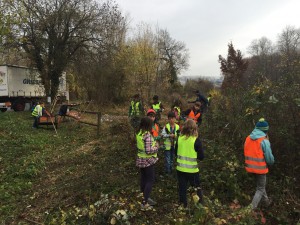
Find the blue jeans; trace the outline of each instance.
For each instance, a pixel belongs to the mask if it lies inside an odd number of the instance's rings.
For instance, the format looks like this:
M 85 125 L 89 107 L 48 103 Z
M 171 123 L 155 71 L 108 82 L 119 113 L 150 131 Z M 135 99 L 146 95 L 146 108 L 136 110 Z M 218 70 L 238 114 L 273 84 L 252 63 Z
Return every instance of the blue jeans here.
M 172 172 L 173 163 L 175 148 L 174 150 L 174 146 L 172 146 L 170 150 L 166 150 L 164 151 L 165 159 L 165 169 L 166 173 L 171 174 Z
M 38 128 L 38 124 L 39 118 L 38 116 L 34 116 L 34 119 L 33 128 Z
M 264 202 L 269 202 L 269 199 L 267 195 L 265 187 L 266 187 L 266 174 L 255 174 L 256 182 L 256 191 L 251 204 L 253 209 L 256 209 L 261 200 Z

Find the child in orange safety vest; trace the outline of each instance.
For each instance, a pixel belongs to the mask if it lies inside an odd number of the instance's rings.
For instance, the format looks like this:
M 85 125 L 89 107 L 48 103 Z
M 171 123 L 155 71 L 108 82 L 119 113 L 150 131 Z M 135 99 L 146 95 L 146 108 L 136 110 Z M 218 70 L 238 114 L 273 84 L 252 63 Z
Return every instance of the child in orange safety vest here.
M 152 135 L 156 141 L 159 141 L 160 140 L 160 136 L 159 134 L 160 132 L 159 127 L 157 123 L 155 123 L 156 114 L 155 110 L 151 109 L 150 108 L 147 112 L 147 117 L 148 117 L 153 121 L 152 130 L 152 132 L 151 130 Z
M 195 121 L 199 128 L 200 124 L 201 126 L 202 120 L 202 114 L 200 108 L 201 110 L 201 104 L 200 102 L 196 102 L 192 108 L 187 110 L 183 112 L 183 114 L 186 118 L 187 119 L 191 119 Z
M 252 132 L 246 139 L 244 146 L 245 166 L 246 171 L 255 175 L 256 181 L 256 191 L 251 203 L 252 209 L 256 209 L 261 200 L 262 200 L 265 205 L 268 206 L 272 203 L 271 202 L 267 195 L 265 187 L 266 185 L 266 175 L 268 172 L 268 168 L 267 164 L 272 165 L 274 162 L 274 156 L 273 156 L 269 140 L 267 133 L 269 129 L 268 122 L 262 117 L 256 124 L 255 128 Z

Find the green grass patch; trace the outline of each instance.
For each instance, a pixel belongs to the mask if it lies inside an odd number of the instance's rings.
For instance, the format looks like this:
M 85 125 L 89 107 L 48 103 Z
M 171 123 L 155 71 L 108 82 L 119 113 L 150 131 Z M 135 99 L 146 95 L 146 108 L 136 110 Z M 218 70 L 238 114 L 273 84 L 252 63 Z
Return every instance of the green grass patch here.
M 247 206 L 250 202 L 254 189 L 253 182 L 245 172 L 240 158 L 236 156 L 235 149 L 223 144 L 220 140 L 210 139 L 204 140 L 206 158 L 200 165 L 200 172 L 206 202 L 205 206 L 194 204 L 192 199 L 193 189 L 189 193 L 189 208 L 185 211 L 178 210 L 177 177 L 166 177 L 164 173 L 164 161 L 163 152 L 159 152 L 159 160 L 156 166 L 156 182 L 150 196 L 158 202 L 155 211 L 147 212 L 140 211 L 140 203 L 142 199 L 139 194 L 139 171 L 135 164 L 136 153 L 134 136 L 126 117 L 116 117 L 101 124 L 100 137 L 96 136 L 96 127 L 79 124 L 75 121 L 69 119 L 58 126 L 57 136 L 52 126 L 36 129 L 31 128 L 33 121 L 29 112 L 8 112 L 0 114 L 0 212 L 0 221 L 4 224 L 135 224 L 259 224 L 262 218 L 255 218 Z M 289 221 L 296 221 L 297 214 L 279 213 L 282 208 L 278 205 L 270 212 L 263 212 L 269 224 L 283 224 L 284 220 Z M 269 185 L 274 185 L 278 180 L 271 176 Z M 270 188 L 271 195 L 280 188 Z M 284 203 L 284 197 L 275 199 Z M 293 212 L 290 207 L 288 212 Z

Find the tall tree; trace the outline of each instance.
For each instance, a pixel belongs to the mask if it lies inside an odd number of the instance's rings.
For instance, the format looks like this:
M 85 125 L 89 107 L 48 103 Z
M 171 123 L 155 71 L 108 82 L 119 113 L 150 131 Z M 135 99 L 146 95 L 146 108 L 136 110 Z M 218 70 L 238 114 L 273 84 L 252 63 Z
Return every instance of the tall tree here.
M 156 29 L 155 32 L 148 24 L 142 23 L 137 27 L 137 31 L 134 36 L 128 43 L 129 48 L 128 50 L 132 52 L 129 62 L 131 68 L 127 77 L 131 80 L 132 85 L 127 88 L 134 88 L 134 91 L 145 92 L 147 89 L 147 98 L 149 99 L 152 92 L 156 93 L 157 90 L 166 89 L 177 82 L 179 73 L 188 67 L 188 51 L 183 43 L 171 38 L 169 33 L 165 30 Z
M 5 63 L 4 57 L 4 53 L 5 49 L 3 45 L 4 45 L 5 41 L 5 36 L 7 35 L 8 29 L 7 29 L 8 27 L 6 23 L 5 25 L 5 15 L 3 10 L 0 10 L 0 64 Z M 0 2 L 0 9 L 4 9 L 4 7 L 3 2 Z
M 261 37 L 263 38 L 253 40 L 251 44 L 248 48 L 248 52 L 253 56 L 260 56 L 271 55 L 274 51 L 274 49 L 271 40 L 265 37 Z
M 2 10 L 0 12 L 0 47 L 2 47 L 3 43 L 3 38 L 5 31 L 5 24 L 3 23 L 4 19 L 4 16 Z M 0 7 L 2 8 L 1 4 L 0 2 Z
M 246 73 L 246 77 L 248 77 L 248 83 L 252 84 L 260 80 L 265 80 L 266 78 L 271 79 L 277 79 L 278 77 L 277 69 L 275 67 L 276 61 L 278 61 L 278 55 L 275 50 L 275 47 L 269 39 L 265 37 L 261 37 L 263 38 L 253 40 L 248 48 L 248 54 L 249 52 L 252 56 L 252 57 L 248 59 L 249 63 L 249 67 Z
M 280 66 L 281 70 L 284 75 L 284 76 L 288 78 L 288 82 L 291 82 L 293 79 L 298 78 L 299 65 L 300 53 L 299 55 L 300 49 L 300 30 L 290 26 L 287 26 L 282 32 L 279 36 L 277 45 L 278 45 L 279 54 L 281 55 L 281 62 Z
M 290 26 L 289 26 L 285 28 L 279 36 L 278 43 L 278 47 L 279 51 L 285 54 L 290 57 L 291 57 L 297 53 L 300 49 L 300 30 Z
M 223 58 L 220 54 L 219 57 L 219 63 L 221 64 L 220 68 L 224 77 L 224 79 L 221 87 L 223 91 L 237 89 L 240 87 L 243 75 L 246 70 L 248 66 L 248 64 L 246 60 L 244 60 L 240 51 L 241 50 L 235 50 L 233 44 L 229 42 L 228 47 L 228 52 L 227 59 Z
M 132 82 L 135 92 L 139 92 L 141 94 L 145 93 L 149 100 L 151 94 L 151 90 L 155 80 L 156 70 L 158 64 L 156 52 L 156 44 L 155 35 L 152 30 L 150 25 L 144 23 L 140 23 L 137 27 L 135 38 L 128 42 L 130 49 L 132 53 L 131 68 L 131 74 L 128 74 L 129 78 L 134 82 Z
M 74 77 L 78 86 L 82 89 L 80 92 L 82 97 L 92 100 L 102 104 L 113 101 L 119 101 L 123 99 L 121 95 L 124 88 L 124 70 L 126 63 L 126 59 L 130 58 L 130 56 L 124 55 L 126 52 L 125 39 L 127 28 L 127 21 L 118 10 L 111 10 L 117 6 L 112 5 L 106 7 L 112 7 L 112 9 L 107 11 L 108 15 L 102 16 L 102 25 L 101 38 L 101 42 L 99 41 L 93 44 L 93 48 L 88 48 L 90 49 L 83 48 L 78 51 L 76 55 L 75 63 L 72 63 L 72 72 L 75 76 Z
M 178 81 L 178 76 L 183 70 L 187 69 L 189 65 L 188 62 L 189 57 L 188 50 L 183 42 L 177 41 L 171 37 L 168 31 L 166 30 L 159 30 L 158 35 L 158 41 L 159 59 L 162 60 L 161 63 L 161 67 L 160 69 L 166 68 L 165 71 L 166 71 L 169 78 L 169 82 L 173 85 L 174 83 Z
M 17 47 L 24 49 L 27 54 L 39 71 L 41 75 L 42 82 L 45 87 L 46 94 L 54 97 L 58 90 L 59 80 L 63 72 L 72 61 L 79 50 L 93 48 L 94 45 L 102 42 L 103 36 L 105 36 L 105 26 L 109 26 L 114 22 L 111 17 L 117 9 L 116 7 L 111 7 L 112 2 L 101 3 L 91 0 L 4 0 L 6 13 L 6 22 L 10 21 L 11 27 L 11 31 L 7 36 L 11 44 Z

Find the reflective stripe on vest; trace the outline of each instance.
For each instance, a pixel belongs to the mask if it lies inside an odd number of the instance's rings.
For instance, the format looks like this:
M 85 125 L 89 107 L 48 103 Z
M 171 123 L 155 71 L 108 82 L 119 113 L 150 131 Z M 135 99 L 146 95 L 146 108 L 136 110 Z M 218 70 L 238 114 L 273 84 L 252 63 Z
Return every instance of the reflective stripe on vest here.
M 201 113 L 198 112 L 195 116 L 195 114 L 193 110 L 192 109 L 188 116 L 189 119 L 193 119 L 197 124 L 198 121 L 199 116 L 200 118 Z
M 177 143 L 175 142 L 177 135 L 176 131 L 180 130 L 179 129 L 179 125 L 175 123 L 175 127 L 173 131 L 171 133 L 171 127 L 169 123 L 167 123 L 165 127 L 169 132 L 169 134 L 175 134 L 173 146 Z M 165 150 L 170 150 L 172 145 L 172 143 L 171 138 L 166 138 L 164 142 L 165 148 Z
M 161 102 L 156 103 L 158 104 L 153 104 L 152 107 L 157 113 L 161 108 L 160 107 Z
M 268 168 L 265 160 L 263 151 L 261 146 L 261 142 L 267 137 L 262 137 L 258 139 L 254 140 L 252 140 L 249 135 L 246 139 L 244 146 L 245 166 L 246 171 L 250 173 L 260 174 L 264 174 L 268 173 Z
M 189 173 L 194 173 L 199 172 L 199 170 L 197 160 L 197 153 L 194 148 L 195 140 L 196 142 L 196 137 L 190 137 L 186 138 L 186 136 L 179 136 L 178 141 L 177 161 L 177 165 L 176 169 L 179 171 Z
M 139 106 L 140 102 L 137 102 L 131 101 L 131 116 L 135 116 L 133 115 L 139 116 L 140 114 Z
M 136 136 L 138 152 L 138 157 L 142 158 L 146 158 L 157 157 L 157 153 L 150 154 L 146 154 L 145 147 L 143 139 L 144 135 L 148 133 L 149 134 L 151 133 L 147 132 L 143 133 L 140 131 Z M 156 143 L 151 135 L 151 139 L 152 147 L 154 147 Z
M 188 157 L 180 156 L 178 156 L 179 159 L 192 162 L 197 161 L 197 159 Z

